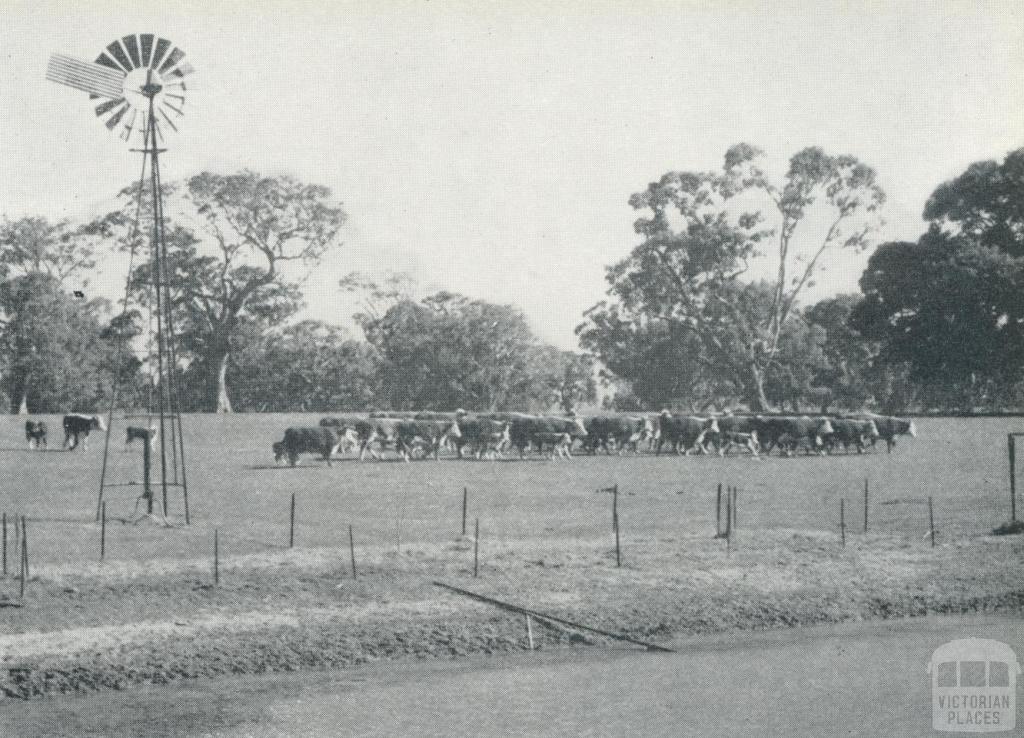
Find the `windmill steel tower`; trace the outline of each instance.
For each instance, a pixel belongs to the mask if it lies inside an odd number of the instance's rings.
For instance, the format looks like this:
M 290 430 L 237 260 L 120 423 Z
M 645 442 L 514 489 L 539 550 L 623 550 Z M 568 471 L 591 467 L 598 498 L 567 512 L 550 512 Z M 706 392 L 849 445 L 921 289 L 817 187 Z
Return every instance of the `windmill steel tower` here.
M 162 509 L 159 518 L 166 523 L 169 489 L 181 488 L 186 525 L 190 522 L 184 445 L 176 371 L 178 367 L 168 263 L 159 155 L 167 150 L 161 147 L 165 126 L 176 132 L 175 120 L 182 118 L 186 90 L 185 77 L 194 71 L 184 59 L 186 54 L 167 40 L 152 34 L 126 35 L 108 45 L 92 62 L 54 53 L 49 60 L 47 79 L 88 93 L 91 100 L 103 100 L 95 106 L 95 113 L 111 131 L 130 144 L 138 140 L 142 147 L 129 149 L 143 155 L 143 166 L 136 194 L 137 199 L 136 216 L 129 239 L 130 251 L 128 279 L 120 317 L 127 317 L 137 236 L 144 227 L 150 232 L 150 266 L 149 303 L 151 334 L 155 334 L 155 348 L 150 340 L 148 361 L 152 389 L 144 413 L 125 413 L 123 419 L 146 418 L 146 430 L 156 430 L 152 444 L 143 442 L 143 492 L 137 500 L 146 500 L 148 515 L 153 516 L 152 453 L 158 447 Z M 113 415 L 119 399 L 121 360 L 125 342 L 124 331 L 119 329 L 117 352 L 99 487 L 97 514 L 98 519 L 107 488 L 136 486 L 140 482 L 112 483 L 107 478 L 111 434 L 114 428 Z M 142 225 L 142 201 L 148 190 L 153 223 Z

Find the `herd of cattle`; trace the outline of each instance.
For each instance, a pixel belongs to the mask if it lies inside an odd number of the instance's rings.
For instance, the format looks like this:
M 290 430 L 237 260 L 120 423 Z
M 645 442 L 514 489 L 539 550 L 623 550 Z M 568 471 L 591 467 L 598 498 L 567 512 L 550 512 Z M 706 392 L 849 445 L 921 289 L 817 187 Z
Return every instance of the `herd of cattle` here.
M 532 452 L 553 458 L 571 458 L 573 449 L 591 453 L 661 453 L 665 450 L 684 455 L 692 453 L 725 455 L 735 450 L 756 457 L 776 451 L 792 457 L 802 449 L 809 453 L 826 454 L 856 450 L 859 454 L 883 439 L 890 453 L 899 435 L 917 436 L 914 421 L 869 413 L 859 413 L 817 417 L 803 416 L 732 414 L 709 417 L 675 414 L 665 410 L 658 414 L 589 416 L 539 416 L 510 412 L 473 414 L 460 410 L 453 412 L 374 412 L 367 416 L 341 415 L 322 418 L 318 427 L 290 427 L 272 449 L 276 462 L 295 465 L 302 453 L 318 454 L 329 463 L 333 454 L 358 451 L 360 461 L 369 457 L 380 460 L 388 449 L 406 461 L 415 458 L 439 458 L 443 449 L 461 458 L 494 459 L 516 450 L 521 458 Z

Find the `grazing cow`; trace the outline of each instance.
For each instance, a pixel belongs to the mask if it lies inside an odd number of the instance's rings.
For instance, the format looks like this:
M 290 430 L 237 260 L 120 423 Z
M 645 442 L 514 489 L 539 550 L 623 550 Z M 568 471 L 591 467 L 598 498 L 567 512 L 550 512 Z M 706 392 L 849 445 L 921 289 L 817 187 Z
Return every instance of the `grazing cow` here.
M 852 446 L 856 447 L 858 453 L 864 453 L 867 442 L 873 444 L 879 436 L 879 431 L 874 421 L 846 418 L 832 418 L 830 422 L 834 430 L 832 434 L 823 439 L 830 454 L 840 446 L 846 451 Z
M 372 458 L 379 460 L 383 457 L 372 447 L 376 445 L 382 452 L 386 446 L 395 445 L 397 449 L 399 419 L 391 418 L 372 418 L 365 420 L 359 420 L 355 425 L 354 429 L 360 443 L 360 461 L 365 460 L 366 454 L 370 454 Z
M 419 442 L 427 449 L 427 454 L 439 461 L 439 450 L 449 438 L 458 439 L 461 435 L 460 426 L 453 420 L 402 420 L 397 423 L 396 434 L 397 439 L 396 448 L 406 461 L 409 461 L 413 447 Z
M 126 441 L 125 448 L 128 449 L 134 441 L 139 440 L 148 443 L 151 451 L 155 451 L 157 436 L 158 438 L 158 429 L 155 427 L 146 427 L 128 426 L 126 429 Z
M 543 442 L 540 437 L 546 434 L 569 435 L 570 442 L 576 438 L 586 438 L 588 433 L 581 419 L 545 416 L 521 416 L 507 420 L 510 424 L 509 434 L 512 445 L 519 449 L 521 459 L 525 456 L 526 449 L 535 444 L 542 450 Z
M 705 451 L 703 444 L 706 434 L 719 432 L 719 427 L 716 419 L 672 414 L 667 410 L 663 410 L 659 416 L 659 420 L 655 452 L 659 455 L 663 445 L 668 443 L 677 454 L 688 455 L 691 450 Z
M 585 442 L 585 448 L 593 454 L 600 448 L 610 455 L 613 446 L 620 456 L 627 446 L 631 446 L 634 452 L 638 451 L 639 443 L 654 436 L 654 425 L 650 419 L 642 417 L 620 416 L 594 416 L 583 420 L 588 433 Z
M 803 446 L 824 456 L 823 439 L 835 432 L 827 417 L 812 418 L 808 416 L 794 417 L 790 416 L 756 416 L 756 431 L 768 454 L 777 444 L 785 455 L 793 457 L 798 447 Z
M 503 451 L 511 442 L 509 430 L 511 424 L 507 421 L 502 421 L 479 417 L 463 417 L 458 423 L 461 433 L 460 437 L 455 440 L 458 456 L 462 459 L 464 447 L 469 446 L 474 455 L 478 459 L 487 456 L 492 458 Z
M 709 432 L 706 437 L 707 441 L 718 449 L 719 455 L 724 455 L 737 446 L 748 449 L 754 457 L 758 457 L 760 449 L 759 437 L 757 431 L 757 423 L 753 417 L 738 415 L 727 415 L 716 418 L 719 432 L 715 433 Z
M 556 458 L 572 458 L 571 449 L 573 439 L 570 433 L 566 432 L 562 433 L 554 432 L 539 432 L 534 434 L 533 440 L 538 446 L 542 453 L 545 446 L 550 446 L 550 451 L 548 456 L 552 461 Z
M 279 441 L 272 444 L 272 449 L 274 456 L 275 463 L 279 464 L 283 462 L 287 454 L 285 445 L 283 441 Z
M 47 427 L 44 421 L 27 420 L 25 426 L 25 431 L 29 449 L 45 449 L 47 446 Z
M 897 436 L 908 435 L 915 438 L 917 434 L 914 421 L 891 416 L 887 416 L 870 413 L 847 414 L 846 418 L 870 420 L 875 423 L 879 435 L 872 442 L 872 447 L 879 437 L 885 440 L 887 445 L 887 450 L 890 454 L 896 443 Z
M 106 427 L 101 416 L 97 415 L 87 415 L 74 413 L 63 416 L 63 427 L 65 435 L 64 448 L 71 450 L 77 447 L 81 438 L 83 451 L 88 449 L 88 435 L 93 430 L 107 431 Z
M 329 466 L 331 466 L 331 457 L 340 444 L 338 436 L 333 429 L 326 427 L 291 427 L 286 430 L 281 445 L 290 465 L 295 467 L 301 453 L 319 453 Z M 279 447 L 275 444 L 275 455 Z

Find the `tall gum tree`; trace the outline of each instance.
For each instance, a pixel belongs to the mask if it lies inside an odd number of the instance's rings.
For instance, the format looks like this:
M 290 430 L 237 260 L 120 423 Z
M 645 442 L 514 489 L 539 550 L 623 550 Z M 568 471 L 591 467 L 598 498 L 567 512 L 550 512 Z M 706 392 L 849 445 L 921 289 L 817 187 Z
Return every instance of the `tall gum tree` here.
M 339 247 L 338 235 L 348 216 L 325 186 L 306 184 L 288 176 L 265 177 L 247 169 L 229 176 L 205 171 L 179 184 L 166 186 L 165 211 L 167 222 L 168 280 L 180 342 L 190 362 L 184 376 L 197 385 L 198 407 L 211 412 L 232 412 L 226 371 L 239 334 L 281 324 L 301 306 L 298 288 L 306 271 L 314 267 L 329 249 Z M 122 192 L 126 207 L 106 217 L 97 227 L 106 230 L 118 229 L 126 246 L 132 233 L 138 190 L 133 187 Z M 145 257 L 134 272 L 132 283 L 140 303 L 152 303 L 148 290 L 153 265 Z M 135 235 L 135 246 L 148 255 L 146 227 Z M 151 205 L 143 198 L 141 223 L 151 222 Z M 296 262 L 300 269 L 286 268 Z
M 765 391 L 766 374 L 778 364 L 787 321 L 793 319 L 801 293 L 812 286 L 825 254 L 836 248 L 865 248 L 878 222 L 877 213 L 885 198 L 872 169 L 851 156 L 832 156 L 813 146 L 794 153 L 784 176 L 777 182 L 767 174 L 762 150 L 741 143 L 727 150 L 721 172 L 670 172 L 630 198 L 631 207 L 643 213 L 633 226 L 643 240 L 624 260 L 608 268 L 609 298 L 590 309 L 577 331 L 584 346 L 595 351 L 607 366 L 617 362 L 616 347 L 625 344 L 605 341 L 605 332 L 646 331 L 651 323 L 663 323 L 698 338 L 699 351 L 691 363 L 714 380 L 731 386 L 741 400 L 757 411 L 771 407 Z M 766 281 L 752 281 L 751 264 L 764 259 L 774 260 L 774 276 Z M 805 225 L 810 221 L 825 223 L 819 234 Z

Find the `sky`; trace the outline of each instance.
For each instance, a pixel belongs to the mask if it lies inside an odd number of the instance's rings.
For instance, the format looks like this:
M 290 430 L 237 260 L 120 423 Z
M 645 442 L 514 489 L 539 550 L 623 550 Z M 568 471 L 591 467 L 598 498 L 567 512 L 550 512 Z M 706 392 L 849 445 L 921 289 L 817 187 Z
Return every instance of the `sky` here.
M 117 192 L 139 175 L 139 157 L 95 119 L 86 94 L 45 81 L 46 62 L 53 51 L 91 60 L 110 42 L 128 33 L 157 33 L 183 48 L 193 66 L 183 122 L 160 161 L 165 181 L 207 170 L 228 173 L 244 168 L 329 186 L 349 215 L 339 244 L 306 279 L 304 316 L 349 325 L 355 299 L 338 291 L 338 280 L 349 272 L 410 272 L 424 293 L 442 289 L 522 307 L 538 336 L 564 348 L 576 348 L 574 326 L 605 291 L 604 270 L 638 243 L 628 197 L 670 170 L 716 170 L 728 146 L 745 141 L 764 149 L 776 170 L 784 171 L 789 156 L 808 145 L 855 156 L 875 168 L 888 198 L 876 242 L 916 238 L 924 228 L 920 212 L 933 189 L 980 159 L 998 159 L 1024 144 L 1024 5 L 1016 1 L 808 2 L 519 2 L 308 2 L 142 0 L 87 3 L 5 0 L 0 5 L 0 168 L 0 215 L 84 219 L 111 209 Z M 831 256 L 807 301 L 855 289 L 870 252 Z M 113 298 L 123 290 L 124 258 L 104 260 L 87 289 Z

